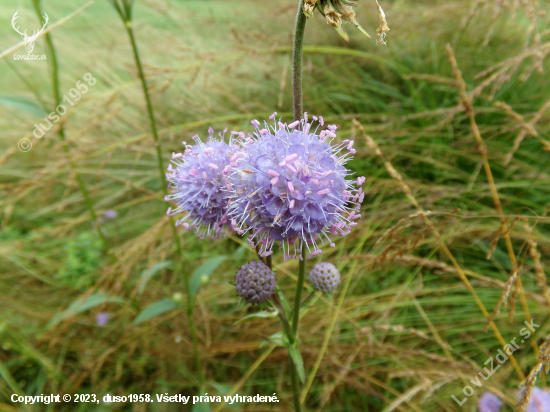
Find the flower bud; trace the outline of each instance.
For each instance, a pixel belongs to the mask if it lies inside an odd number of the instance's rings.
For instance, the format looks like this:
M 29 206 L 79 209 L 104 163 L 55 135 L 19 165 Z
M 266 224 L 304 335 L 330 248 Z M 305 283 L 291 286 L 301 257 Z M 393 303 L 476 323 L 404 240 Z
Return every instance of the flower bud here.
M 337 268 L 333 264 L 326 262 L 316 264 L 309 274 L 309 280 L 313 288 L 317 290 L 321 291 L 325 293 L 332 293 L 336 291 L 341 281 L 341 276 Z
M 237 273 L 236 278 L 236 284 L 237 294 L 249 303 L 256 304 L 269 300 L 275 289 L 275 275 L 263 262 L 255 261 L 243 265 Z
M 178 303 L 183 301 L 183 294 L 179 292 L 177 292 L 173 294 L 172 299 L 173 301 Z

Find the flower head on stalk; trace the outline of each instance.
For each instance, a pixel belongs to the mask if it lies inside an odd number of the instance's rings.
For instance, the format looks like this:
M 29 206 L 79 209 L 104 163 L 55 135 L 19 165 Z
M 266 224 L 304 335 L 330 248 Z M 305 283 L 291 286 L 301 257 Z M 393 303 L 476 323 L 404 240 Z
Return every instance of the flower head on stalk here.
M 371 40 L 371 37 L 363 27 L 356 21 L 356 14 L 352 7 L 358 6 L 358 0 L 305 0 L 304 5 L 304 13 L 308 18 L 312 16 L 316 7 L 325 18 L 328 24 L 332 25 L 338 33 L 342 37 L 347 41 L 349 41 L 349 37 L 346 32 L 342 27 L 342 23 L 345 22 L 353 24 L 363 34 Z
M 354 152 L 353 141 L 346 140 L 339 144 L 330 144 L 336 136 L 336 126 L 332 125 L 317 133 L 318 127 L 324 125 L 323 119 L 313 116 L 310 124 L 306 112 L 304 119 L 287 125 L 273 119 L 275 125 L 262 128 L 256 119 L 251 122 L 256 128 L 255 134 L 241 140 L 243 151 L 231 173 L 232 190 L 228 192 L 229 213 L 236 231 L 249 232 L 248 242 L 259 249 L 260 256 L 269 256 L 276 241 L 280 242 L 279 248 L 283 248 L 285 260 L 289 258 L 301 258 L 300 252 L 302 244 L 306 245 L 311 257 L 321 254 L 318 243 L 326 240 L 334 247 L 329 235 L 342 236 L 349 234 L 360 214 L 360 208 L 364 195 L 361 188 L 357 189 L 354 184 L 362 185 L 365 179 L 347 180 L 349 172 L 344 166 Z M 318 122 L 317 129 L 311 130 L 314 122 Z M 275 119 L 276 112 L 270 118 Z
M 177 208 L 173 210 L 169 208 L 167 214 L 174 215 L 180 212 L 187 212 L 186 216 L 176 222 L 176 226 L 182 225 L 185 229 L 196 232 L 200 238 L 209 237 L 213 239 L 222 237 L 229 225 L 227 203 L 224 197 L 224 190 L 230 187 L 228 177 L 232 165 L 236 166 L 235 160 L 238 156 L 239 146 L 234 144 L 230 138 L 229 144 L 224 142 L 224 133 L 219 133 L 219 139 L 214 137 L 214 131 L 210 128 L 208 141 L 204 144 L 197 135 L 192 138 L 196 141 L 194 145 L 188 145 L 184 142 L 185 149 L 184 153 L 173 153 L 172 158 L 175 168 L 170 164 L 166 176 L 173 194 L 166 196 L 165 201 L 176 201 Z
M 314 268 L 310 271 L 309 278 L 312 287 L 316 290 L 324 292 L 329 294 L 335 292 L 341 282 L 341 275 L 337 268 L 332 264 L 328 262 L 323 262 L 314 266 Z
M 274 293 L 276 284 L 275 281 L 275 275 L 270 268 L 263 263 L 258 261 L 254 261 L 243 265 L 236 274 L 236 286 L 237 294 L 249 303 L 256 304 L 266 302 Z

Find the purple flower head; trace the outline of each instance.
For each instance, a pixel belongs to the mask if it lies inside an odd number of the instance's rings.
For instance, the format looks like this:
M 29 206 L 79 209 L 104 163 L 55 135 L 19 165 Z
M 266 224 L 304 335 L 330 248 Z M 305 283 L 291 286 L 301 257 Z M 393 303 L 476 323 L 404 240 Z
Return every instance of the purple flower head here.
M 99 327 L 105 326 L 108 321 L 110 317 L 110 315 L 106 312 L 101 312 L 97 314 L 96 318 L 96 322 L 97 326 L 101 326 Z
M 260 124 L 256 119 L 251 122 L 256 128 L 255 135 L 240 139 L 244 150 L 231 174 L 232 189 L 229 193 L 229 214 L 236 231 L 249 233 L 249 243 L 260 248 L 260 256 L 267 256 L 273 253 L 274 242 L 279 241 L 284 253 L 284 259 L 301 257 L 299 251 L 304 241 L 312 257 L 321 254 L 318 243 L 327 240 L 330 245 L 334 246 L 328 235 L 344 236 L 350 233 L 352 227 L 358 225 L 354 221 L 359 218 L 360 206 L 364 196 L 362 189 L 356 189 L 354 180 L 346 180 L 350 173 L 344 166 L 354 152 L 353 141 L 345 141 L 339 144 L 330 144 L 336 136 L 336 126 L 331 126 L 317 134 L 317 129 L 312 130 L 313 123 L 318 120 L 321 127 L 324 119 L 314 117 L 310 124 L 306 112 L 303 120 L 286 125 L 275 119 L 273 127 L 260 128 Z M 359 178 L 358 182 L 363 183 L 365 179 Z
M 227 202 L 224 198 L 224 192 L 229 186 L 228 174 L 232 164 L 236 166 L 235 157 L 239 146 L 224 142 L 224 135 L 220 134 L 220 140 L 214 138 L 214 131 L 210 128 L 208 141 L 204 144 L 198 136 L 194 136 L 195 146 L 188 145 L 184 142 L 186 150 L 182 153 L 174 153 L 172 157 L 175 168 L 170 164 L 166 176 L 172 191 L 171 195 L 166 196 L 166 201 L 174 200 L 177 204 L 177 208 L 173 210 L 169 208 L 167 214 L 173 215 L 179 212 L 187 211 L 186 216 L 176 222 L 176 226 L 182 225 L 185 229 L 196 232 L 199 237 L 203 238 L 207 236 L 213 239 L 222 237 L 229 222 L 227 215 Z
M 501 407 L 503 404 L 501 400 L 495 395 L 489 392 L 485 392 L 480 398 L 478 404 L 479 412 L 500 412 Z
M 110 220 L 116 218 L 118 214 L 117 213 L 115 210 L 106 210 L 103 216 L 105 220 Z
M 532 390 L 529 403 L 528 403 L 526 411 L 529 412 L 545 412 L 550 411 L 550 394 L 535 386 Z M 519 395 L 523 395 L 524 388 Z

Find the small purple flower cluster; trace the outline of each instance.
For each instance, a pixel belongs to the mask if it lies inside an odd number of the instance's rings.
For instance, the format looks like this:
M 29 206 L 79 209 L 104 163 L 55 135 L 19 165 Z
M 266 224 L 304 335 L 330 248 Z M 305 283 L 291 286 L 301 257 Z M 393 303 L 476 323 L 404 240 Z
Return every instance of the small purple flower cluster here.
M 526 408 L 526 412 L 550 412 L 550 394 L 547 392 L 537 387 L 534 387 L 531 392 L 531 396 Z M 479 412 L 500 412 L 503 402 L 495 395 L 486 391 L 480 398 L 478 404 Z M 525 389 L 524 389 L 518 394 L 521 396 Z
M 206 145 L 197 138 L 195 146 L 186 146 L 185 154 L 173 154 L 176 169 L 169 168 L 168 179 L 174 193 L 165 199 L 178 202 L 178 208 L 169 214 L 184 211 L 189 213 L 176 223 L 203 236 L 220 237 L 228 228 L 240 234 L 249 233 L 248 242 L 259 250 L 260 257 L 272 255 L 275 242 L 283 249 L 284 259 L 301 257 L 302 244 L 306 245 L 310 258 L 322 253 L 317 242 L 326 240 L 334 247 L 329 235 L 346 236 L 357 223 L 364 194 L 360 187 L 365 181 L 364 176 L 354 180 L 347 179 L 350 173 L 345 164 L 355 152 L 352 141 L 346 140 L 336 145 L 330 144 L 336 136 L 336 126 L 331 124 L 317 134 L 318 127 L 324 125 L 323 119 L 313 116 L 310 123 L 306 112 L 303 120 L 287 125 L 275 120 L 276 113 L 269 117 L 275 125 L 262 128 L 257 120 L 250 122 L 256 129 L 254 135 L 237 132 L 230 133 L 238 138 L 226 145 L 222 140 L 214 140 L 212 128 Z M 314 122 L 318 122 L 316 130 L 312 130 Z
M 497 396 L 489 392 L 485 392 L 479 399 L 478 404 L 479 412 L 500 412 L 501 407 L 503 403 Z
M 239 145 L 234 145 L 231 140 L 229 144 L 224 142 L 224 134 L 220 134 L 220 140 L 214 139 L 214 132 L 210 127 L 208 141 L 204 144 L 197 135 L 193 137 L 196 144 L 192 146 L 183 141 L 186 150 L 182 153 L 173 153 L 172 158 L 175 168 L 170 164 L 166 176 L 173 194 L 166 196 L 166 201 L 175 201 L 178 206 L 175 210 L 169 208 L 167 214 L 174 215 L 179 212 L 186 211 L 186 217 L 176 221 L 176 226 L 182 225 L 186 230 L 195 231 L 200 238 L 207 236 L 213 239 L 223 236 L 229 223 L 227 215 L 227 202 L 225 198 L 225 191 L 229 186 L 228 174 L 232 165 L 236 166 L 235 159 L 235 154 L 239 149 Z

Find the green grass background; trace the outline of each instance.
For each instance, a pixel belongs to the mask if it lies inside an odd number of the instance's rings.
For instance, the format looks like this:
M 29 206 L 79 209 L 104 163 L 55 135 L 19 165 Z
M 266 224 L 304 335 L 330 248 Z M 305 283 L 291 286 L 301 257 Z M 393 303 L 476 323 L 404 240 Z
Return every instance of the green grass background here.
M 421 219 L 410 216 L 416 212 L 351 121 L 357 118 L 406 181 L 421 205 L 436 214 L 431 217 L 488 311 L 494 310 L 512 268 L 503 238 L 498 241 L 490 258 L 486 257 L 500 225 L 467 116 L 461 109 L 448 116 L 459 100 L 444 46 L 451 43 L 470 92 L 483 81 L 477 74 L 536 46 L 535 32 L 548 50 L 548 15 L 536 15 L 537 29 L 530 32 L 529 8 L 523 4 L 513 14 L 512 3 L 461 1 L 383 1 L 390 28 L 387 47 L 375 45 L 349 26 L 350 43 L 343 42 L 318 14 L 307 23 L 304 77 L 304 107 L 339 126 L 338 139 L 355 139 L 358 152 L 349 167 L 366 178 L 363 217 L 353 232 L 315 261 L 332 261 L 351 282 L 325 352 L 320 351 L 340 296 L 319 299 L 301 321 L 301 347 L 307 377 L 321 352 L 322 359 L 305 404 L 308 411 L 475 411 L 478 397 L 488 389 L 504 397 L 511 411 L 521 379 L 508 361 L 460 408 L 452 399 L 479 371 L 500 346 L 475 302 Z M 26 406 L 9 402 L 11 394 L 84 393 L 120 395 L 146 393 L 199 395 L 184 304 L 138 324 L 134 319 L 151 304 L 185 293 L 183 277 L 165 211 L 153 142 L 130 45 L 122 25 L 108 1 L 99 1 L 52 33 L 60 68 L 61 94 L 65 94 L 88 72 L 98 81 L 63 118 L 68 142 L 61 143 L 55 129 L 39 140 L 31 136 L 33 125 L 43 119 L 28 112 L 31 101 L 53 110 L 51 79 L 47 61 L 15 61 L 11 55 L 0 62 L 0 95 L 27 99 L 26 111 L 3 103 L 0 114 L 0 410 L 20 411 L 175 411 L 192 409 L 178 404 L 66 404 Z M 267 118 L 275 109 L 289 121 L 292 109 L 290 50 L 296 2 L 288 0 L 137 1 L 134 9 L 135 30 L 153 100 L 165 161 L 197 132 L 204 137 L 208 128 L 251 131 L 250 120 Z M 503 164 L 522 126 L 493 103 L 504 100 L 528 121 L 550 98 L 549 76 L 536 70 L 522 80 L 536 60 L 528 56 L 492 96 L 490 86 L 474 100 L 474 109 L 506 216 L 527 216 L 529 231 L 520 218 L 510 232 L 532 318 L 542 327 L 515 354 L 524 375 L 537 363 L 534 349 L 549 335 L 548 310 L 526 242 L 529 237 L 537 242 L 543 268 L 548 268 L 550 245 L 548 219 L 542 218 L 550 203 L 549 156 L 538 140 L 527 135 L 508 165 Z M 189 276 L 212 257 L 226 257 L 199 289 L 194 301 L 200 348 L 209 394 L 278 395 L 279 404 L 225 406 L 224 410 L 261 411 L 293 410 L 286 349 L 275 348 L 257 367 L 254 363 L 266 349 L 258 346 L 279 329 L 277 319 L 253 319 L 232 325 L 255 308 L 237 309 L 237 298 L 231 283 L 239 266 L 255 257 L 240 237 L 214 242 L 180 231 Z M 14 11 L 20 10 L 20 25 L 31 30 L 39 24 L 30 1 L 0 2 L 0 47 L 4 50 L 21 40 L 9 25 Z M 116 209 L 119 216 L 102 224 L 113 257 L 105 255 L 68 162 L 74 161 L 88 188 L 97 214 Z M 503 309 L 495 322 L 506 342 L 518 336 L 526 316 L 518 295 L 513 313 Z M 298 263 L 274 256 L 278 284 L 290 301 L 293 295 Z M 41 0 L 52 24 L 86 3 L 82 1 Z M 362 0 L 357 19 L 373 36 L 378 25 L 375 2 Z M 535 127 L 542 138 L 550 140 L 550 113 L 544 113 Z M 101 298 L 85 310 L 75 311 L 71 304 L 96 292 Z M 26 154 L 17 149 L 18 140 L 29 137 L 34 147 Z M 111 318 L 103 328 L 96 325 L 96 314 L 107 311 Z M 393 235 L 377 244 L 377 240 L 404 218 Z M 36 43 L 34 54 L 47 53 L 43 38 Z M 219 410 L 219 404 L 203 405 L 204 410 Z

